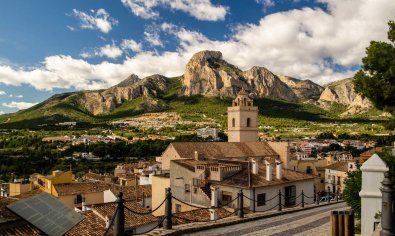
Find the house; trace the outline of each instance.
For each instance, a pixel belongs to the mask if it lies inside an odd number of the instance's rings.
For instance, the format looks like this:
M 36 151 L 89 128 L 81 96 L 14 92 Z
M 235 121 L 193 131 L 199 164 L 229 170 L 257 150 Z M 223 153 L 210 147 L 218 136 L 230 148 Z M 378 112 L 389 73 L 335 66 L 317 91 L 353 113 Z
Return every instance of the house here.
M 287 206 L 297 204 L 294 197 L 300 195 L 301 191 L 310 196 L 314 196 L 314 176 L 305 173 L 301 173 L 283 168 L 284 163 L 277 152 L 267 142 L 258 142 L 258 119 L 258 108 L 253 105 L 253 101 L 248 97 L 248 93 L 242 89 L 228 110 L 228 142 L 172 142 L 163 153 L 161 157 L 162 170 L 170 173 L 154 176 L 152 181 L 153 189 L 153 208 L 158 207 L 163 200 L 166 187 L 171 187 L 173 196 L 192 205 L 201 206 L 210 206 L 212 201 L 216 204 L 226 205 L 235 203 L 229 202 L 236 197 L 239 190 L 243 189 L 246 196 L 257 201 L 257 205 L 245 200 L 247 208 L 264 210 L 270 208 L 274 202 L 265 202 L 280 192 L 286 195 L 284 199 Z M 172 207 L 174 212 L 182 212 L 194 209 L 175 200 Z M 289 158 L 288 153 L 289 145 L 274 145 L 276 149 L 281 150 L 287 162 Z
M 33 183 L 28 180 L 22 180 L 18 181 L 10 182 L 8 185 L 8 197 L 11 197 L 25 193 L 33 190 Z
M 48 194 L 54 195 L 54 185 L 57 184 L 71 183 L 74 179 L 74 177 L 71 171 L 67 171 L 65 172 L 58 170 L 54 170 L 51 175 L 47 175 L 45 176 L 40 174 L 36 174 L 34 178 L 36 179 L 38 187 L 45 192 L 50 193 Z
M 348 172 L 353 171 L 357 169 L 356 164 L 355 162 L 351 161 L 340 161 L 342 162 L 337 162 L 330 165 L 326 167 L 325 174 L 325 190 L 329 192 L 335 193 L 338 192 L 342 193 L 344 190 L 344 182 L 348 175 Z
M 83 182 L 81 183 L 77 182 L 73 182 L 75 183 L 54 184 L 52 195 L 57 198 L 69 207 L 73 208 L 77 207 L 81 208 L 84 204 L 87 205 L 103 203 L 104 201 L 104 191 L 110 188 L 110 184 L 102 182 Z

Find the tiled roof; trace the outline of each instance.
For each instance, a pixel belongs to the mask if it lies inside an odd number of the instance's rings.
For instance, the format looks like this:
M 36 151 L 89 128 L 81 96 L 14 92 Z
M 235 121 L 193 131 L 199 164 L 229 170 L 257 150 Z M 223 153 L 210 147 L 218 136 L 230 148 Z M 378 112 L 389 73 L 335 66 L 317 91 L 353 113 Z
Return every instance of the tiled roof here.
M 36 228 L 25 221 L 21 219 L 18 219 L 18 220 L 10 222 L 3 224 L 0 223 L 0 235 L 5 236 L 23 236 L 34 235 L 38 235 L 39 231 Z
M 130 229 L 149 224 L 153 223 L 158 222 L 158 218 L 157 218 L 151 214 L 146 214 L 142 215 L 133 213 L 128 210 L 125 207 L 125 229 Z M 105 203 L 103 204 L 93 205 L 92 208 L 93 212 L 95 212 L 100 215 L 104 218 L 107 216 L 110 220 L 114 214 L 116 208 L 116 204 L 114 203 Z M 134 211 L 143 213 L 147 212 L 147 209 L 135 202 L 125 202 L 125 206 L 126 206 Z
M 194 222 L 199 221 L 206 221 L 210 220 L 210 213 L 208 209 L 195 209 L 197 210 L 188 211 L 184 212 L 174 213 L 172 218 L 173 222 L 173 224 L 177 225 L 178 224 L 182 224 Z M 219 208 L 215 210 L 217 213 L 219 218 L 224 218 L 228 216 L 229 216 L 230 212 L 225 209 L 221 208 Z M 189 220 L 184 220 L 187 219 Z
M 340 161 L 342 162 L 337 162 L 330 165 L 325 168 L 328 169 L 335 170 L 337 171 L 348 172 L 348 168 L 349 162 L 344 162 Z
M 103 236 L 106 230 L 106 225 L 104 220 L 92 211 L 87 211 L 89 212 L 85 212 L 82 214 L 86 217 L 85 218 L 64 235 L 67 236 L 83 236 L 87 235 L 92 236 Z M 110 230 L 110 234 L 112 232 L 111 228 Z
M 196 150 L 198 152 L 199 158 L 216 159 L 224 158 L 229 159 L 234 158 L 239 159 L 249 157 L 254 157 L 279 156 L 266 142 L 245 142 L 241 143 L 235 142 L 175 142 L 171 144 L 180 156 L 182 158 L 193 158 Z
M 133 186 L 125 186 L 115 185 L 111 185 L 110 189 L 113 194 L 116 195 L 120 192 L 122 192 L 124 197 L 124 199 L 135 199 L 136 195 L 136 188 Z M 137 190 L 139 199 L 142 195 L 143 192 L 144 194 L 144 196 L 147 197 L 151 197 L 152 195 L 152 186 L 150 185 L 139 185 Z
M 87 180 L 92 180 L 103 181 L 103 182 L 107 180 L 105 179 L 111 179 L 111 181 L 116 181 L 117 178 L 113 176 L 109 176 L 95 173 L 94 173 L 91 172 L 87 173 L 82 177 Z
M 73 195 L 78 194 L 85 193 L 89 193 L 102 192 L 106 190 L 110 189 L 111 184 L 106 183 L 102 182 L 85 182 L 79 183 L 75 182 L 77 183 L 54 184 L 54 186 L 59 196 Z

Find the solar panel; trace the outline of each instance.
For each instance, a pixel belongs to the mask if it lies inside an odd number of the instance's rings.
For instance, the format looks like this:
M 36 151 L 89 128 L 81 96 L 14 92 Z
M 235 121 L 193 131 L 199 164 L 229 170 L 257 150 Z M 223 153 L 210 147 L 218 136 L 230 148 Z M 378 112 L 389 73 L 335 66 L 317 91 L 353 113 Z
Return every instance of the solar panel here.
M 41 193 L 41 194 L 25 199 L 18 201 L 7 206 L 10 210 L 46 234 L 50 236 L 57 236 L 65 234 L 67 232 L 82 220 L 84 216 L 76 212 L 57 199 L 53 197 L 47 193 Z

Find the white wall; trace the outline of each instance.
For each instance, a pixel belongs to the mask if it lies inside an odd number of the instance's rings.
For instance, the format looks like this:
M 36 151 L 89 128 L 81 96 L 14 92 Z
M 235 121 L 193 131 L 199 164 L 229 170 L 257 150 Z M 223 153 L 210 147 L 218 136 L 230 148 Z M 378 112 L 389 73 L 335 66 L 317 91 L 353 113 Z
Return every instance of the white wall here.
M 377 212 L 381 211 L 382 199 L 382 194 L 380 190 L 381 184 L 383 180 L 385 171 L 388 171 L 388 167 L 386 165 L 377 154 L 375 154 L 367 160 L 361 167 L 362 175 L 362 189 L 359 194 L 361 198 L 361 232 L 362 236 L 368 236 L 372 235 L 374 222 L 378 221 L 374 217 Z

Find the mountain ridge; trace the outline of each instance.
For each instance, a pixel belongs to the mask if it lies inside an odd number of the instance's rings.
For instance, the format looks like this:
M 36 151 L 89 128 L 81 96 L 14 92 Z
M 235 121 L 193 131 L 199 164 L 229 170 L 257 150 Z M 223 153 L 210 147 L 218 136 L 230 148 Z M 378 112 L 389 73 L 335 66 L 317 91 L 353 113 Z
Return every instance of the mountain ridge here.
M 240 89 L 243 88 L 248 91 L 252 97 L 257 98 L 271 97 L 294 103 L 307 102 L 327 109 L 333 104 L 341 104 L 347 107 L 344 116 L 364 112 L 372 107 L 370 101 L 355 93 L 350 79 L 329 84 L 323 87 L 309 80 L 301 80 L 286 76 L 276 75 L 264 67 L 254 66 L 244 72 L 237 67 L 225 61 L 222 57 L 222 53 L 218 51 L 202 51 L 193 55 L 185 67 L 185 73 L 180 76 L 171 78 L 157 74 L 141 78 L 136 75 L 132 74 L 118 84 L 106 89 L 70 92 L 56 95 L 28 109 L 11 114 L 3 115 L 3 122 L 23 121 L 24 116 L 28 116 L 29 112 L 40 118 L 40 112 L 43 116 L 50 117 L 55 116 L 70 120 L 80 116 L 84 116 L 83 120 L 88 122 L 98 117 L 110 117 L 115 112 L 120 112 L 126 116 L 143 112 L 160 111 L 166 108 L 166 101 L 177 98 L 195 96 L 229 98 L 235 97 Z

